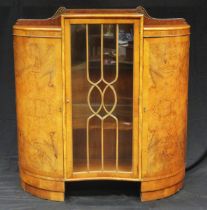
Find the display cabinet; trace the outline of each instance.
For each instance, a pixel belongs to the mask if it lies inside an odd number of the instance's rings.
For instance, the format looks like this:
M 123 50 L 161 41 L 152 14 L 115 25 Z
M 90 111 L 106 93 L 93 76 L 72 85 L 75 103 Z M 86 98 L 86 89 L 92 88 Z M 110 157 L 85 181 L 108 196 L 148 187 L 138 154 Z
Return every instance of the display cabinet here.
M 185 155 L 188 81 L 189 45 L 189 26 L 184 19 L 159 19 L 151 18 L 141 6 L 135 9 L 86 10 L 61 8 L 49 19 L 34 20 L 22 19 L 17 21 L 13 28 L 15 68 L 17 118 L 20 177 L 23 189 L 41 198 L 59 201 L 64 200 L 65 181 L 102 180 L 121 180 L 141 182 L 141 201 L 158 199 L 171 195 L 182 188 L 185 171 Z

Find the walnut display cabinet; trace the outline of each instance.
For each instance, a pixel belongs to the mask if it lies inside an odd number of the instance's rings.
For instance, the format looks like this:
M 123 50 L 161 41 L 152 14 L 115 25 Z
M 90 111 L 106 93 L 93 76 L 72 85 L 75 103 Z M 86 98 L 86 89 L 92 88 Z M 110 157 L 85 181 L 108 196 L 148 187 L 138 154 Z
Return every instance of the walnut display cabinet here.
M 182 189 L 185 170 L 186 132 L 188 83 L 189 51 L 189 42 L 190 26 L 182 19 L 157 19 L 150 17 L 142 7 L 134 9 L 89 10 L 60 8 L 53 17 L 47 19 L 31 20 L 21 19 L 13 26 L 14 46 L 18 139 L 20 177 L 22 186 L 24 190 L 36 196 L 51 200 L 64 201 L 65 182 L 70 181 L 99 180 L 122 180 L 140 182 L 141 201 L 160 199 L 171 195 Z

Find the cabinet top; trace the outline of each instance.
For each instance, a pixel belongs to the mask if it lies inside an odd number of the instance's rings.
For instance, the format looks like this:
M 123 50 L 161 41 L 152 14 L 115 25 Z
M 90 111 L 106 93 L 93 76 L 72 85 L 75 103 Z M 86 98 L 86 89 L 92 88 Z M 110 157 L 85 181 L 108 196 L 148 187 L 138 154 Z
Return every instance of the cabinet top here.
M 123 18 L 137 18 L 143 16 L 144 30 L 144 35 L 149 35 L 150 36 L 154 34 L 158 35 L 158 31 L 162 31 L 163 36 L 164 35 L 163 31 L 172 31 L 166 33 L 169 34 L 175 35 L 174 31 L 183 31 L 178 35 L 190 34 L 190 27 L 188 23 L 182 18 L 176 18 L 160 19 L 151 17 L 146 11 L 143 7 L 140 6 L 134 9 L 67 9 L 64 7 L 60 7 L 51 18 L 45 19 L 18 19 L 14 27 L 14 31 L 20 29 L 26 29 L 31 30 L 29 29 L 36 30 L 34 29 L 40 30 L 44 29 L 45 30 L 61 30 L 61 17 L 76 18 Z

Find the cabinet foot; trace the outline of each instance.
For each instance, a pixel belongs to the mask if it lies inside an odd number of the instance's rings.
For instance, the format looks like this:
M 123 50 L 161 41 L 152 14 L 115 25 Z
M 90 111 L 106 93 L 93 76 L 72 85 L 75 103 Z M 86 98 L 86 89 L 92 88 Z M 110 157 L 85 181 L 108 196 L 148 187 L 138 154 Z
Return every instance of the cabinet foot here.
M 141 201 L 148 201 L 155 200 L 167 197 L 172 195 L 179 191 L 183 186 L 183 182 L 176 184 L 170 187 L 159 190 L 154 191 L 142 192 L 141 193 Z
M 146 181 L 142 181 L 141 184 L 141 193 L 140 198 L 141 196 L 141 201 L 149 201 L 164 198 L 172 195 L 179 191 L 183 186 L 183 181 L 185 172 L 183 171 L 181 171 L 181 172 L 171 177 L 156 180 Z
M 56 201 L 64 201 L 65 184 L 64 181 L 50 180 L 38 177 L 35 177 L 35 176 L 24 171 L 20 169 L 21 186 L 25 191 L 30 193 L 34 195 L 35 196 L 45 199 Z
M 23 189 L 27 192 L 31 193 L 31 194 L 40 198 L 47 199 L 47 200 L 60 201 L 64 201 L 64 192 L 59 192 L 51 191 L 47 190 L 34 187 L 30 185 L 29 185 L 23 181 L 21 181 L 21 185 Z

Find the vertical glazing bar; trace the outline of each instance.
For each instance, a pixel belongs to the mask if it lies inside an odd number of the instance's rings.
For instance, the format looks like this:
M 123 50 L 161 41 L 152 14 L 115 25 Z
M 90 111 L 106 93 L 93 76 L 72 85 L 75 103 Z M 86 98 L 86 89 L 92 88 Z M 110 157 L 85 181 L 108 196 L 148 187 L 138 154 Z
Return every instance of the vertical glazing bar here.
M 116 24 L 116 76 L 118 79 L 119 65 L 119 42 L 118 44 L 119 38 L 119 26 L 120 25 Z M 118 167 L 119 151 L 118 152 L 119 145 L 119 138 L 118 134 L 119 134 L 118 120 L 116 118 L 116 169 L 118 172 Z
M 87 74 L 89 77 L 89 51 L 88 36 L 88 24 L 86 24 L 86 68 Z M 87 141 L 86 139 L 87 143 L 86 141 L 87 145 L 87 168 L 88 172 L 90 170 L 89 159 L 89 127 L 88 125 L 90 121 L 87 123 Z
M 103 142 L 104 138 L 104 134 L 103 123 L 103 119 L 101 119 L 101 167 L 103 171 L 104 169 L 104 140 Z
M 104 134 L 103 123 L 103 119 L 101 119 L 101 158 L 102 170 L 104 170 Z M 103 24 L 101 24 L 101 79 L 103 79 Z
M 101 24 L 101 80 L 103 80 L 103 74 L 104 76 L 103 71 L 103 37 L 104 39 L 103 32 L 103 24 Z

